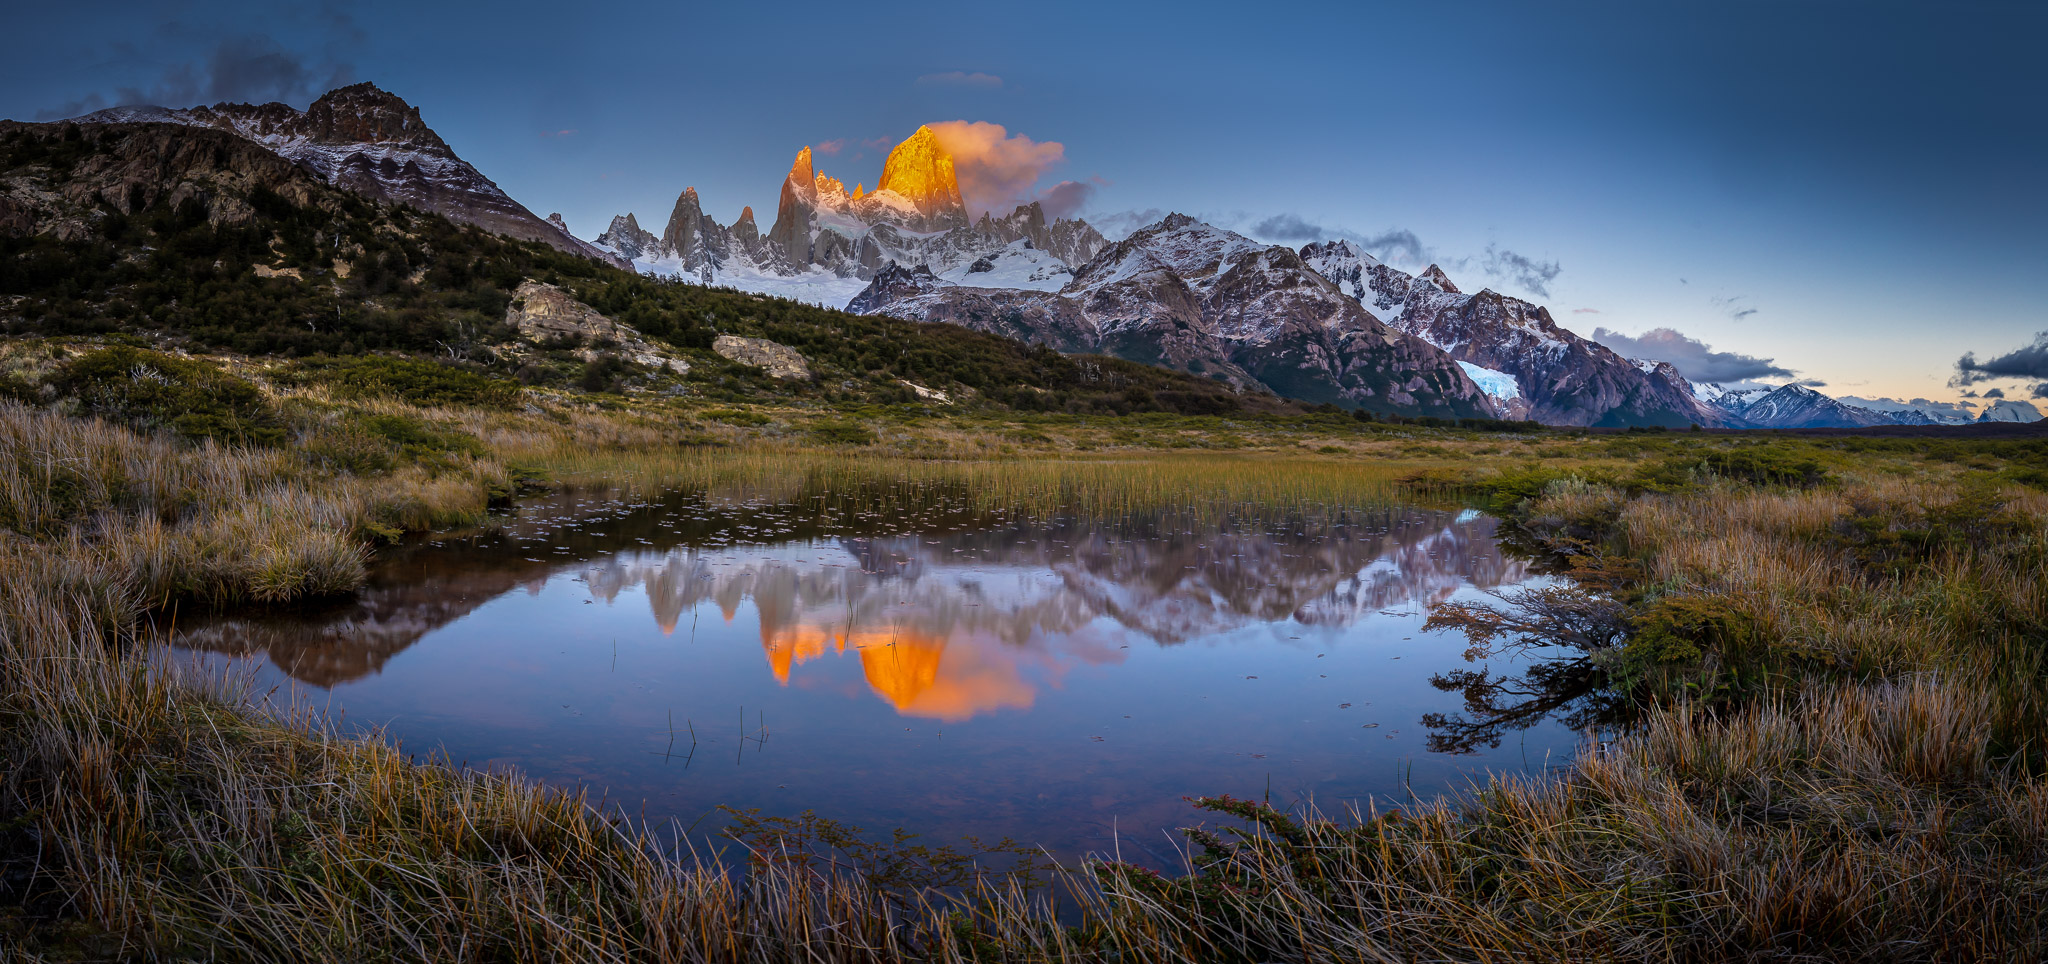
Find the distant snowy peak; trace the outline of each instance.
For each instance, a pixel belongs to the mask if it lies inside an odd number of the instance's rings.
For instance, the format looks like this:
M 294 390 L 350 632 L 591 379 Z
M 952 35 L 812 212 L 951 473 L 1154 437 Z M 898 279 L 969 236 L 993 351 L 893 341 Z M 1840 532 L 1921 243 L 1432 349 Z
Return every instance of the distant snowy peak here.
M 328 91 L 303 112 L 279 102 L 259 105 L 232 103 L 176 109 L 153 106 L 114 107 L 74 119 L 80 123 L 170 123 L 224 130 L 259 144 L 338 187 L 384 203 L 405 203 L 515 238 L 539 241 L 573 254 L 613 261 L 612 256 L 531 212 L 457 154 L 422 119 L 419 110 L 402 99 L 367 82 Z
M 2012 399 L 1998 399 L 1977 416 L 1976 422 L 1981 423 L 2029 423 L 2040 421 L 2043 417 L 2042 413 L 2030 402 Z

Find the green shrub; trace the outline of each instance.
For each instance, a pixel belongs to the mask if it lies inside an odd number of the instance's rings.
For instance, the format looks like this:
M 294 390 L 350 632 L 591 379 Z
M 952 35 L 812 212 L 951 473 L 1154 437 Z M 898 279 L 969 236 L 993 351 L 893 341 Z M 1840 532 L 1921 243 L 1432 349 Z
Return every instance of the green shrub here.
M 771 421 L 768 417 L 747 410 L 719 408 L 706 410 L 701 413 L 704 418 L 739 426 L 759 426 L 767 424 Z
M 448 364 L 418 359 L 381 356 L 361 356 L 342 358 L 322 357 L 301 361 L 294 366 L 293 376 L 304 382 L 330 386 L 339 395 L 347 397 L 390 396 L 418 405 L 457 405 L 479 407 L 500 407 L 518 404 L 522 394 L 518 384 Z
M 848 422 L 820 422 L 811 427 L 811 435 L 821 442 L 838 445 L 870 445 L 878 441 L 876 434 L 865 426 L 858 423 Z
M 277 409 L 254 384 L 208 363 L 126 346 L 114 346 L 87 353 L 59 368 L 50 382 L 60 397 L 73 399 L 82 411 L 145 429 L 166 429 L 191 439 L 209 438 L 233 444 L 277 445 L 286 437 Z
M 1767 447 L 1750 447 L 1740 449 L 1668 456 L 1643 467 L 1631 481 L 1635 489 L 1659 492 L 1681 491 L 1715 478 L 1755 485 L 1782 485 L 1800 488 L 1814 488 L 1827 480 L 1826 468 L 1814 459 Z

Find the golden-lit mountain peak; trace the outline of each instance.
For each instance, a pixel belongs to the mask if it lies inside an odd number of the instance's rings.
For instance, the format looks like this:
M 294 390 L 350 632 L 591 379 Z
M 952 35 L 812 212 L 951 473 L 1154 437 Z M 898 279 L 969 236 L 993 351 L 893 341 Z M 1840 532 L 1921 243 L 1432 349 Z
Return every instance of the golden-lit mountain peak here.
M 864 184 L 858 183 L 852 197 L 853 200 L 858 200 L 866 195 Z
M 937 136 L 929 126 L 921 126 L 912 136 L 895 147 L 888 156 L 877 190 L 894 192 L 909 200 L 924 214 L 958 212 L 964 220 L 964 207 L 959 190 L 952 157 L 941 145 Z

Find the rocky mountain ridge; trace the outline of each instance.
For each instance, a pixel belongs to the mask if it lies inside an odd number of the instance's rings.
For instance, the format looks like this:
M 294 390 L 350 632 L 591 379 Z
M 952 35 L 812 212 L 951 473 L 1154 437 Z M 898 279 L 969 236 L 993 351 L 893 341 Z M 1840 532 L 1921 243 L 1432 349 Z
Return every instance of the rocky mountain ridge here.
M 1390 328 L 1284 246 L 1268 246 L 1176 213 L 1104 248 L 1056 291 L 954 284 L 925 267 L 884 266 L 848 310 L 915 320 L 949 322 L 1071 352 L 1097 352 L 1210 377 L 1242 390 L 1269 391 L 1289 398 L 1382 412 L 1489 418 L 1498 412 L 1451 357 L 1423 340 Z
M 1639 425 L 1724 425 L 1721 414 L 1702 405 L 1670 375 L 1644 369 L 1616 352 L 1559 326 L 1544 307 L 1488 289 L 1466 295 L 1435 263 L 1416 276 L 1383 263 L 1348 239 L 1308 244 L 1299 251 L 1304 262 L 1362 304 L 1387 319 L 1389 326 L 1438 346 L 1456 360 L 1508 378 L 1517 389 L 1515 398 L 1495 397 L 1502 412 L 1551 424 L 1611 427 Z
M 77 124 L 161 123 L 210 128 L 240 136 L 312 172 L 327 183 L 380 202 L 408 204 L 522 240 L 539 241 L 566 252 L 613 261 L 612 255 L 569 234 L 560 224 L 537 217 L 460 156 L 422 120 L 419 110 L 395 95 L 367 82 L 328 91 L 303 112 L 282 103 L 260 104 L 225 103 L 189 108 L 169 108 L 149 105 L 108 108 L 73 119 Z

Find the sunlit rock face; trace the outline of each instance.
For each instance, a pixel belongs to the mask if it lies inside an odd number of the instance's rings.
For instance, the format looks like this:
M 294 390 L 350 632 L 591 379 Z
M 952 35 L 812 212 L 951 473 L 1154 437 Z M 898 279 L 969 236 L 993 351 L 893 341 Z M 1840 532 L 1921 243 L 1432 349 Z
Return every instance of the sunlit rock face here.
M 907 201 L 924 216 L 930 229 L 966 226 L 966 210 L 958 186 L 952 157 L 941 147 L 935 134 L 928 126 L 920 126 L 912 136 L 895 147 L 887 158 L 877 192 L 893 192 Z

